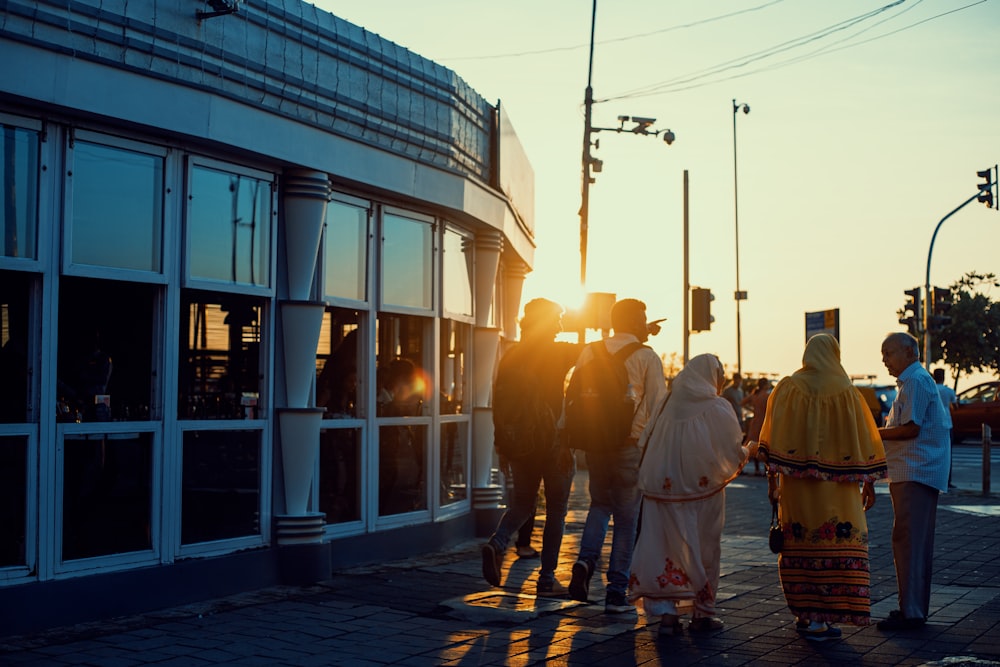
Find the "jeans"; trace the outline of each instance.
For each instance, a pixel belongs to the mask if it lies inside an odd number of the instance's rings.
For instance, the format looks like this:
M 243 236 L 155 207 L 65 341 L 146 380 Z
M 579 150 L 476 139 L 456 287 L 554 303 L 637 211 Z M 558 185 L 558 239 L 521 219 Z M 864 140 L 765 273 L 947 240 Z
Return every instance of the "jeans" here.
M 490 540 L 501 554 L 505 551 L 512 535 L 533 515 L 540 483 L 544 481 L 545 507 L 545 520 L 542 540 L 541 565 L 538 582 L 553 582 L 562 541 L 569 494 L 575 470 L 575 462 L 569 450 L 560 447 L 540 460 L 533 459 L 511 462 L 511 470 L 513 478 L 513 488 L 510 506 L 501 518 L 497 527 Z
M 632 557 L 636 539 L 638 518 L 641 505 L 641 495 L 637 486 L 640 450 L 636 444 L 629 444 L 610 452 L 595 451 L 586 453 L 590 478 L 589 487 L 591 502 L 581 540 L 580 559 L 593 566 L 600 556 L 610 519 L 614 518 L 611 553 L 607 573 L 607 591 L 625 594 L 627 590 Z

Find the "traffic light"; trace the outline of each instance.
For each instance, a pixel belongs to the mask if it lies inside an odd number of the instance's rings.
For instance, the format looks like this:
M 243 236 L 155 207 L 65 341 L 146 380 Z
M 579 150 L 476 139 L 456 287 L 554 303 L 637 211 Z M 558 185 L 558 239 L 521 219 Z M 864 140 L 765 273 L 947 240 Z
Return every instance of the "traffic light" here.
M 995 167 L 976 172 L 978 177 L 984 179 L 984 182 L 978 185 L 980 193 L 977 198 L 978 201 L 986 204 L 988 208 L 994 208 L 997 204 L 997 195 L 995 191 L 997 187 L 997 182 L 996 175 L 997 165 L 993 166 Z
M 711 323 L 715 320 L 711 313 L 711 303 L 714 299 L 714 296 L 709 289 L 705 288 L 696 287 L 692 289 L 692 322 L 691 331 L 706 331 L 711 329 Z
M 909 290 L 905 290 L 904 293 L 908 298 L 906 304 L 903 309 L 899 312 L 900 316 L 899 323 L 907 325 L 909 333 L 915 337 L 919 337 L 921 329 L 921 289 L 919 286 Z M 908 316 L 907 313 L 913 313 Z
M 952 306 L 952 297 L 951 290 L 945 288 L 933 287 L 931 294 L 930 314 L 928 327 L 933 331 L 938 331 L 951 323 L 952 318 L 946 314 Z

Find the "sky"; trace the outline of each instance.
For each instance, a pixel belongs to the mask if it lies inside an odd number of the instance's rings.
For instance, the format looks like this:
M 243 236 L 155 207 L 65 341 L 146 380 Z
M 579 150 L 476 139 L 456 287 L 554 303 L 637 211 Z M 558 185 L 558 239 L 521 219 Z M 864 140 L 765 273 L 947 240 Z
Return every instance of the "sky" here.
M 689 356 L 714 352 L 731 371 L 737 367 L 736 236 L 738 214 L 739 285 L 749 296 L 739 304 L 741 364 L 744 375 L 785 376 L 801 366 L 806 313 L 839 308 L 842 363 L 848 373 L 893 383 L 881 362 L 880 345 L 886 333 L 906 329 L 896 321 L 907 290 L 924 283 L 930 257 L 930 284 L 948 287 L 969 271 L 1000 273 L 1000 212 L 975 201 L 948 217 L 930 244 L 937 224 L 977 191 L 977 172 L 1000 162 L 1000 0 L 717 0 L 712 3 L 598 0 L 594 23 L 592 127 L 614 128 L 620 115 L 657 118 L 652 130 L 672 130 L 677 139 L 669 146 L 659 137 L 601 131 L 593 155 L 604 163 L 590 188 L 587 290 L 643 299 L 651 319 L 667 317 L 663 331 L 648 343 L 669 360 L 683 355 L 683 174 L 689 178 L 689 284 L 713 290 L 712 329 L 689 336 Z M 486 99 L 506 108 L 534 170 L 537 250 L 521 303 L 540 295 L 572 306 L 580 303 L 580 219 L 585 90 L 587 83 L 593 0 L 422 0 L 370 0 L 366 3 L 318 0 L 315 5 L 452 69 Z M 959 379 L 959 390 L 990 377 L 982 374 Z M 735 143 L 733 100 L 752 109 L 737 113 Z M 993 288 L 990 298 L 1000 302 L 1000 288 Z

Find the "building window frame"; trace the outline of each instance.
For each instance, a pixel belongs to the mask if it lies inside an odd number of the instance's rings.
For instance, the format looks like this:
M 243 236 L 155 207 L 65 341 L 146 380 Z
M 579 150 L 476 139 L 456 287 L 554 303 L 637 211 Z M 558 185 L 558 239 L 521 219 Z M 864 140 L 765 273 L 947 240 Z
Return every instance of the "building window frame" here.
M 37 164 L 32 175 L 36 185 L 34 226 L 35 244 L 33 256 L 27 257 L 11 257 L 0 253 L 0 269 L 41 270 L 45 265 L 51 245 L 50 236 L 50 227 L 41 222 L 51 219 L 52 170 L 50 166 L 52 162 L 52 146 L 54 142 L 49 141 L 47 124 L 41 120 L 13 115 L 0 112 L 0 125 L 12 127 L 16 130 L 22 130 L 36 133 L 37 145 Z

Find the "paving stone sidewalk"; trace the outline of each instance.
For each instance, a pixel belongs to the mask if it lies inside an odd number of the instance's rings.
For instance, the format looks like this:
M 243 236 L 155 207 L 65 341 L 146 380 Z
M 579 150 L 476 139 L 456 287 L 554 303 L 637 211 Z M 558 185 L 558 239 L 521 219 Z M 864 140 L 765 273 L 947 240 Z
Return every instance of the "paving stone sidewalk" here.
M 659 639 L 656 634 L 656 621 L 639 614 L 604 614 L 602 580 L 595 574 L 591 594 L 594 604 L 534 598 L 538 560 L 518 560 L 508 551 L 501 588 L 492 588 L 481 578 L 480 539 L 421 558 L 338 571 L 329 581 L 309 587 L 279 587 L 149 614 L 69 627 L 28 636 L 0 637 L 0 665 L 195 666 L 220 665 L 604 665 L 813 665 L 1000 665 L 1000 497 L 979 494 L 974 473 L 956 479 L 961 488 L 942 496 L 938 516 L 931 617 L 923 631 L 885 634 L 874 627 L 843 627 L 843 639 L 816 645 L 798 637 L 780 591 L 775 558 L 767 548 L 766 533 L 770 516 L 764 478 L 744 474 L 728 488 L 719 612 L 727 626 L 717 633 Z M 870 512 L 873 619 L 883 618 L 896 604 L 890 541 L 892 514 L 887 489 L 880 484 L 877 504 Z M 580 471 L 575 479 L 558 577 L 567 584 L 586 513 L 586 471 Z

